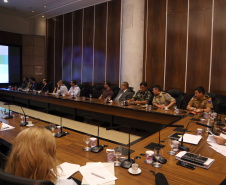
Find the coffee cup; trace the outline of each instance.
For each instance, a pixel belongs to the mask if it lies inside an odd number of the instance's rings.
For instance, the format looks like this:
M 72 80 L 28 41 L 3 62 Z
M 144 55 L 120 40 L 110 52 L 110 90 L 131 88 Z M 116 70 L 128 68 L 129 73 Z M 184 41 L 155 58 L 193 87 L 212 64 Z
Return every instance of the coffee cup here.
M 168 107 L 165 107 L 164 110 L 169 110 Z
M 197 128 L 197 135 L 202 135 L 203 129 L 201 128 Z
M 32 126 L 32 121 L 28 121 L 28 126 Z
M 135 173 L 138 171 L 138 164 L 134 163 L 132 165 L 132 172 Z
M 206 119 L 200 119 L 201 123 L 204 124 L 205 120 Z

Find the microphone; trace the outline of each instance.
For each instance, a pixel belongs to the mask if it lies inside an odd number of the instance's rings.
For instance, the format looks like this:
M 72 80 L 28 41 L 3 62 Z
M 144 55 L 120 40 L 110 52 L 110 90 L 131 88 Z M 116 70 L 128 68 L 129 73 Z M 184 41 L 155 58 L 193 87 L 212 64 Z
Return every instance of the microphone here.
M 203 124 L 201 123 L 196 122 L 197 125 L 203 126 L 209 128 L 211 128 L 212 133 L 215 135 L 219 135 L 219 134 L 213 131 L 214 126 L 214 122 L 212 126 Z
M 10 115 L 10 105 L 12 104 L 8 103 L 4 103 L 4 105 L 8 105 L 8 111 L 9 109 L 8 116 L 3 116 L 4 119 L 9 119 L 14 117 Z
M 63 129 L 62 122 L 62 112 L 60 112 L 60 125 L 61 129 L 60 127 L 60 132 L 56 133 L 55 136 L 55 137 L 59 138 L 68 135 L 66 134 L 70 134 L 67 132 L 63 132 L 62 127 Z M 55 111 L 61 110 L 59 108 L 55 108 L 53 109 L 47 109 L 43 110 L 48 112 L 47 113 L 50 111 L 52 111 L 57 110 Z M 50 127 L 51 126 L 46 126 L 45 128 L 49 130 L 51 130 Z
M 99 145 L 99 122 L 98 124 L 98 131 L 97 142 L 97 146 L 96 146 L 92 148 L 91 147 L 91 152 L 96 153 L 98 153 L 103 150 L 104 146 L 103 148 L 103 145 Z
M 28 124 L 25 112 L 24 111 L 22 106 L 20 106 L 22 111 L 23 112 L 25 121 L 21 121 L 20 127 L 21 126 L 26 126 Z
M 185 130 L 184 131 L 182 135 L 181 141 L 181 145 L 179 145 L 178 149 L 182 151 L 189 151 L 190 149 L 186 146 L 183 145 L 183 137 L 185 133 L 186 132 L 188 127 L 191 122 L 193 122 L 193 120 L 191 120 L 187 125 Z
M 124 168 L 129 169 L 135 161 L 133 160 L 135 159 L 131 159 L 130 154 L 130 131 L 131 131 L 130 127 L 126 126 L 118 126 L 114 127 L 109 127 L 105 129 L 107 130 L 111 130 L 124 127 L 124 128 L 128 128 L 129 132 L 129 144 L 128 148 L 129 146 L 128 151 L 128 159 L 124 160 L 121 164 L 120 166 Z

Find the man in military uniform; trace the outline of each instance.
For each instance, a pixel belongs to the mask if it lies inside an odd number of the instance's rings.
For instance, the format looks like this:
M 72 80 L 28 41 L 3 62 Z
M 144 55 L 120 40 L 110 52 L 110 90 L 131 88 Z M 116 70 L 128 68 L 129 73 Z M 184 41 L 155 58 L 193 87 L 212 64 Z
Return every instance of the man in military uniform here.
M 192 98 L 188 104 L 187 109 L 192 111 L 199 112 L 209 112 L 213 106 L 211 97 L 210 97 L 207 95 L 205 95 L 205 90 L 202 86 L 195 88 L 195 96 L 192 97 Z
M 145 82 L 141 82 L 140 85 L 140 90 L 138 90 L 134 97 L 128 101 L 136 101 L 133 103 L 138 104 L 144 104 L 149 103 L 150 100 L 152 96 L 151 92 L 147 89 L 147 83 Z
M 159 108 L 169 108 L 173 106 L 176 102 L 176 100 L 169 94 L 165 92 L 161 91 L 161 87 L 158 85 L 157 85 L 153 87 L 154 98 L 153 99 L 153 105 Z

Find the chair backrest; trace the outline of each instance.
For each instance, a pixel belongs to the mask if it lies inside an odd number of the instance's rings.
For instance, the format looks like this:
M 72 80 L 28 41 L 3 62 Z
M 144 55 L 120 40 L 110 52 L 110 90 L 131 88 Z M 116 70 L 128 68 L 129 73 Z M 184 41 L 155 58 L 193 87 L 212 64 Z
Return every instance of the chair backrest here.
M 182 104 L 183 104 L 184 97 L 181 93 L 180 91 L 172 89 L 173 90 L 169 90 L 168 92 L 176 101 L 177 106 L 178 108 L 182 108 Z
M 50 181 L 42 180 L 34 180 L 21 177 L 20 177 L 3 172 L 5 171 L 0 170 L 0 184 L 3 185 L 54 185 L 54 183 Z

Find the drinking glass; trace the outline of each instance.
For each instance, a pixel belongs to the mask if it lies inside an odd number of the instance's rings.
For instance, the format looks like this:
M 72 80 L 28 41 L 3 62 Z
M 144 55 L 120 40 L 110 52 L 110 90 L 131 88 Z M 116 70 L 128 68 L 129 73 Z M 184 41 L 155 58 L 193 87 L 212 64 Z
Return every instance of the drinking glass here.
M 92 99 L 92 94 L 89 94 L 90 99 Z
M 82 150 L 86 151 L 90 151 L 90 147 L 88 145 L 90 142 L 90 135 L 86 134 L 83 136 L 83 141 L 85 142 L 87 146 Z
M 116 161 L 114 161 L 114 166 L 120 166 L 121 164 L 121 163 L 118 159 L 122 154 L 122 147 L 121 146 L 117 146 L 114 150 L 114 156 L 116 157 Z
M 1 110 L 3 115 L 5 115 L 6 111 L 6 109 L 3 109 Z
M 154 156 L 156 160 L 157 161 L 153 163 L 153 167 L 159 168 L 162 167 L 162 164 L 158 162 L 160 158 L 163 154 L 163 151 L 161 147 L 157 147 L 155 148 L 154 149 Z
M 54 124 L 50 124 L 50 128 L 52 132 L 53 137 L 55 135 L 54 132 L 55 128 L 56 130 L 56 125 Z
M 178 141 L 177 141 L 173 139 L 169 139 L 168 142 L 171 148 L 171 151 L 166 152 L 170 155 L 176 155 L 176 151 L 178 150 Z

